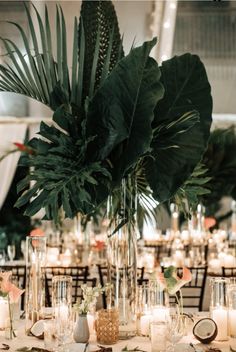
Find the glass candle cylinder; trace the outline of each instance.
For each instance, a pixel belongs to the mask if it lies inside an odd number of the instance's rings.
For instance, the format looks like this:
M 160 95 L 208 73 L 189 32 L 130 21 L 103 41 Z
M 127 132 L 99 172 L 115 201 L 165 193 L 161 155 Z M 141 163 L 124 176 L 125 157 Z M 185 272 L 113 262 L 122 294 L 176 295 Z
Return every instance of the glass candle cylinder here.
M 101 344 L 114 344 L 118 341 L 119 337 L 119 314 L 117 309 L 110 308 L 112 309 L 103 309 L 99 311 L 98 312 L 98 316 L 96 322 L 96 324 L 97 342 Z
M 229 308 L 228 317 L 229 329 L 229 333 L 230 337 L 235 338 L 236 338 L 236 282 L 235 278 L 231 278 L 228 287 L 228 292 Z
M 212 279 L 211 280 L 211 317 L 215 322 L 217 325 L 218 329 L 218 333 L 216 339 L 218 341 L 224 341 L 228 339 L 228 303 L 227 290 L 227 286 L 229 283 L 229 279 L 225 278 L 214 278 Z
M 55 329 L 57 338 L 59 342 L 63 345 L 71 335 L 73 327 L 72 306 L 72 276 L 65 276 L 59 275 L 52 278 L 52 302 L 53 306 L 56 325 Z
M 9 324 L 9 307 L 8 298 L 6 297 L 0 297 L 0 330 L 5 330 L 5 328 L 7 328 Z
M 150 290 L 150 296 L 151 308 L 153 320 L 155 322 L 166 321 L 169 312 L 168 305 L 169 307 L 169 302 L 168 295 L 165 289 L 161 286 L 157 280 L 150 280 L 149 288 Z
M 44 306 L 45 294 L 44 275 L 43 270 L 45 266 L 46 254 L 46 237 L 42 236 L 29 236 L 26 240 L 26 300 L 26 332 L 28 333 L 33 324 L 38 320 L 43 318 L 43 308 Z
M 145 336 L 149 336 L 150 324 L 150 323 L 152 319 L 151 304 L 150 297 L 150 291 L 148 283 L 140 286 L 137 289 L 137 304 L 136 308 L 137 316 L 137 331 L 139 335 Z

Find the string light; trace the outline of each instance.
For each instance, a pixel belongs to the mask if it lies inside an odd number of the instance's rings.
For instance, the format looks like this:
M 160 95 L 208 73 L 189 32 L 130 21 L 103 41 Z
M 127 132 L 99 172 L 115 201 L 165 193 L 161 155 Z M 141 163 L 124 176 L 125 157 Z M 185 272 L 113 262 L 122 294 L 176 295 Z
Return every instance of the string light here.
M 172 9 L 176 9 L 176 4 L 174 3 L 170 3 L 170 8 Z
M 168 21 L 164 22 L 163 27 L 167 29 L 168 28 L 170 28 L 170 23 L 171 22 Z

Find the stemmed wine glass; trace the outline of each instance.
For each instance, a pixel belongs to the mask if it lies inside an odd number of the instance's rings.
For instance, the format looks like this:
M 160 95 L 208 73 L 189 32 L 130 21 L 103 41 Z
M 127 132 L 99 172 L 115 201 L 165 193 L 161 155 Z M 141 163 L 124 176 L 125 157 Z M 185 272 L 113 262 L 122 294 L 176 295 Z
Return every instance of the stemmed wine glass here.
M 15 246 L 13 243 L 12 245 L 8 245 L 7 247 L 7 251 L 8 255 L 10 261 L 13 261 L 15 257 L 16 251 Z
M 180 313 L 179 306 L 176 304 L 170 304 L 169 313 L 167 320 L 167 339 L 170 343 L 170 347 L 169 345 L 168 350 L 170 352 L 174 352 L 176 343 L 180 341 L 184 334 L 184 323 L 183 318 Z

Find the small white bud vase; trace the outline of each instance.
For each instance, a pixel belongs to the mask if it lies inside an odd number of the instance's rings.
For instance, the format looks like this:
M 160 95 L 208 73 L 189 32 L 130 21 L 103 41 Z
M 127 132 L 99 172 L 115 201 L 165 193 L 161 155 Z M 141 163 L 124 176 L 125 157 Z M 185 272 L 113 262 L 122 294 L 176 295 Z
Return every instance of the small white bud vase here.
M 76 343 L 87 343 L 89 339 L 90 336 L 88 322 L 87 318 L 87 314 L 83 314 L 79 315 L 75 325 L 73 336 L 74 339 Z

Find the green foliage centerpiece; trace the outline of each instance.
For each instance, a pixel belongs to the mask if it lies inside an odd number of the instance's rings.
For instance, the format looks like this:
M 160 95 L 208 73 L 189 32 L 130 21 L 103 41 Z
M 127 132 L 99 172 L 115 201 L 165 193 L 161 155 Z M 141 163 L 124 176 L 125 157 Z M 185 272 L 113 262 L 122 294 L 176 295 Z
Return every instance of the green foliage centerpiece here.
M 57 6 L 56 19 L 57 40 L 55 49 L 53 45 L 47 7 L 45 7 L 44 21 L 34 6 L 40 35 L 37 36 L 29 7 L 25 5 L 30 35 L 30 39 L 19 24 L 12 23 L 20 33 L 24 44 L 24 53 L 20 51 L 15 43 L 9 39 L 1 38 L 5 47 L 9 62 L 0 66 L 0 90 L 22 94 L 35 99 L 50 107 L 53 112 L 53 125 L 49 126 L 42 122 L 40 127 L 39 138 L 32 139 L 28 144 L 34 152 L 25 160 L 25 164 L 31 167 L 30 173 L 18 186 L 18 192 L 24 191 L 16 204 L 19 207 L 27 205 L 25 213 L 30 216 L 45 208 L 45 218 L 57 220 L 59 209 L 63 208 L 66 217 L 72 218 L 79 212 L 87 214 L 95 210 L 120 183 L 128 174 L 135 174 L 138 181 L 137 187 L 141 197 L 152 195 L 159 202 L 169 199 L 190 175 L 199 161 L 206 146 L 211 122 L 212 103 L 209 85 L 203 64 L 196 55 L 187 54 L 165 61 L 160 68 L 154 59 L 149 57 L 150 51 L 156 43 L 156 39 L 145 43 L 140 47 L 131 49 L 125 57 L 114 8 L 110 1 L 82 1 L 80 23 L 75 17 L 73 42 L 72 65 L 68 63 L 67 40 L 66 25 L 62 9 Z M 34 181 L 34 186 L 27 190 L 30 181 Z
M 74 19 L 72 66 L 68 61 L 66 24 L 61 6 L 56 9 L 56 30 L 57 34 L 56 49 L 53 46 L 47 6 L 43 20 L 37 9 L 33 7 L 36 17 L 40 35 L 36 35 L 35 28 L 29 8 L 25 5 L 29 28 L 30 39 L 18 23 L 12 23 L 20 33 L 24 44 L 24 53 L 21 53 L 16 44 L 8 39 L 1 38 L 5 47 L 7 56 L 10 62 L 0 65 L 0 91 L 14 92 L 36 99 L 51 108 L 53 112 L 52 125 L 41 123 L 39 137 L 30 140 L 27 147 L 31 149 L 31 154 L 25 158 L 24 164 L 31 168 L 29 175 L 18 184 L 18 191 L 22 194 L 15 205 L 19 207 L 26 206 L 25 215 L 32 216 L 42 209 L 46 210 L 44 219 L 58 220 L 58 212 L 62 209 L 66 217 L 72 218 L 78 213 L 89 214 L 95 211 L 112 194 L 119 220 L 114 232 L 123 230 L 122 242 L 119 251 L 115 253 L 117 270 L 121 269 L 131 276 L 124 279 L 128 288 L 132 279 L 132 287 L 136 288 L 136 236 L 132 235 L 132 222 L 136 210 L 132 205 L 137 201 L 140 206 L 150 211 L 150 198 L 162 203 L 171 198 L 190 176 L 199 162 L 206 147 L 211 123 L 212 102 L 209 85 L 203 64 L 196 55 L 186 54 L 163 62 L 161 67 L 148 55 L 157 42 L 156 38 L 146 42 L 141 47 L 132 48 L 125 57 L 115 11 L 111 1 L 87 1 L 83 0 L 79 24 L 77 18 Z M 116 303 L 121 310 L 125 308 L 125 316 L 121 317 L 122 331 L 126 331 L 125 337 L 133 335 L 133 328 L 129 329 L 129 309 L 133 307 L 130 301 L 133 297 L 127 290 L 121 290 L 122 297 L 117 297 Z M 119 209 L 122 203 L 129 204 L 123 209 Z M 29 184 L 32 180 L 34 185 L 29 189 Z M 123 302 L 125 307 L 119 306 L 119 302 Z

